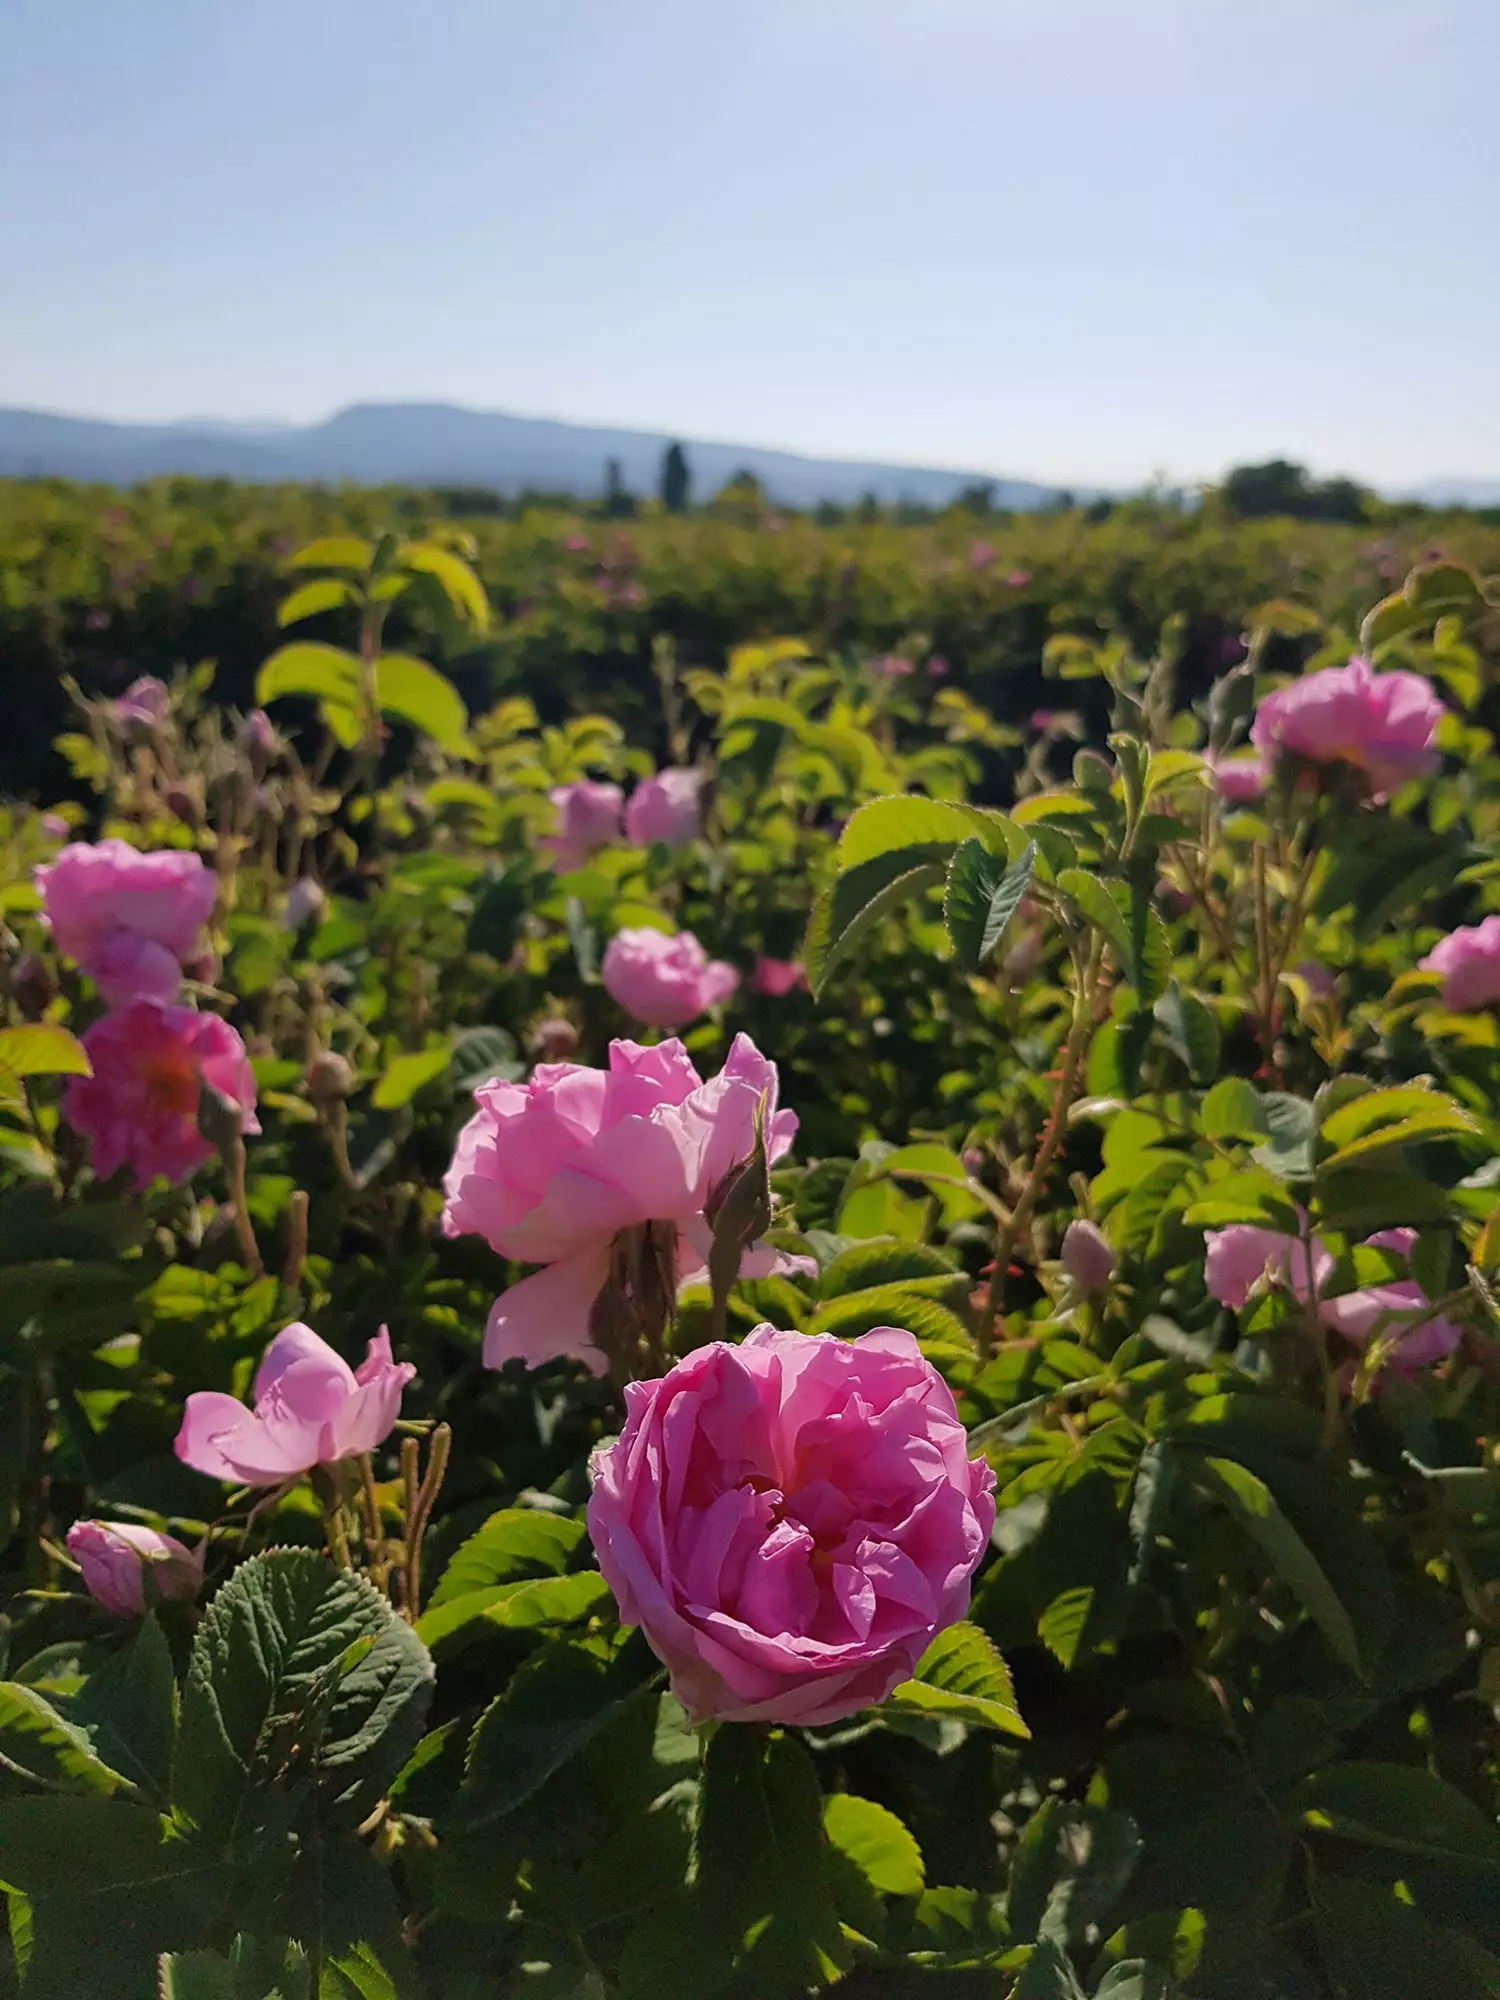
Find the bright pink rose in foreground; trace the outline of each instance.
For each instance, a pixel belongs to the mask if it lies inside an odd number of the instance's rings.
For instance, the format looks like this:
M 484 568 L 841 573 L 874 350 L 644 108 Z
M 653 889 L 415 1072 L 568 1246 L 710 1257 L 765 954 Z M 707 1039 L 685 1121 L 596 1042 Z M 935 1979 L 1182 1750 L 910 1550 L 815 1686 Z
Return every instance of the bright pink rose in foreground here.
M 557 831 L 538 842 L 540 848 L 551 856 L 552 864 L 559 874 L 581 868 L 593 853 L 620 838 L 623 795 L 619 785 L 586 780 L 553 789 L 548 796 L 557 813 Z
M 143 853 L 116 838 L 94 844 L 72 843 L 34 872 L 45 918 L 61 951 L 78 962 L 93 977 L 111 1006 L 135 997 L 172 999 L 180 983 L 180 964 L 194 953 L 198 935 L 214 908 L 218 881 L 196 853 L 171 850 Z
M 624 1623 L 639 1626 L 669 1670 L 674 1693 L 692 1718 L 824 1725 L 880 1701 L 908 1677 L 936 1633 L 962 1617 L 995 1519 L 992 1468 L 972 1459 L 950 1391 L 907 1331 L 882 1327 L 849 1342 L 760 1326 L 737 1347 L 721 1342 L 698 1349 L 659 1380 L 626 1385 L 627 1421 L 620 1437 L 594 1454 L 587 1526 Z
M 368 1343 L 366 1359 L 356 1372 L 307 1325 L 294 1322 L 277 1335 L 265 1351 L 253 1385 L 254 1409 L 221 1392 L 203 1391 L 189 1395 L 174 1448 L 178 1459 L 209 1476 L 247 1487 L 276 1485 L 314 1467 L 372 1451 L 388 1436 L 398 1417 L 404 1386 L 416 1375 L 412 1364 L 393 1362 L 386 1328 Z
M 236 1030 L 217 1016 L 142 998 L 97 1020 L 82 1037 L 94 1075 L 70 1079 L 61 1108 L 68 1123 L 91 1141 L 91 1165 L 100 1180 L 127 1164 L 142 1188 L 159 1174 L 173 1182 L 185 1179 L 211 1157 L 214 1149 L 198 1130 L 200 1091 L 205 1083 L 240 1108 L 244 1133 L 260 1131 L 254 1113 L 255 1085 L 244 1046 Z
M 1443 1003 L 1455 1012 L 1476 1011 L 1500 1002 L 1500 915 L 1490 915 L 1476 925 L 1460 927 L 1443 939 L 1420 962 L 1420 969 L 1440 975 L 1443 980 Z
M 1443 1358 L 1460 1344 L 1463 1329 L 1439 1315 L 1421 1321 L 1392 1315 L 1411 1315 L 1430 1303 L 1415 1280 L 1398 1278 L 1329 1297 L 1321 1296 L 1336 1263 L 1330 1250 L 1315 1236 L 1307 1247 L 1296 1237 L 1247 1225 L 1234 1225 L 1207 1233 L 1206 1283 L 1212 1297 L 1238 1310 L 1269 1275 L 1280 1278 L 1303 1304 L 1317 1300 L 1318 1321 L 1361 1349 L 1374 1337 L 1400 1334 L 1386 1365 L 1408 1375 Z M 1409 1259 L 1416 1242 L 1416 1230 L 1395 1227 L 1370 1236 L 1364 1246 Z
M 694 769 L 667 768 L 637 786 L 625 809 L 625 834 L 633 844 L 645 846 L 658 842 L 674 848 L 684 846 L 699 834 L 701 818 L 699 796 L 705 774 Z
M 1267 781 L 1264 760 L 1258 753 L 1249 753 L 1210 761 L 1218 794 L 1229 804 L 1245 804 L 1253 802 L 1263 795 Z
M 1356 655 L 1345 667 L 1320 670 L 1273 692 L 1259 704 L 1250 733 L 1252 743 L 1270 768 L 1286 751 L 1317 763 L 1343 762 L 1358 768 L 1368 779 L 1372 798 L 1378 802 L 1411 779 L 1429 774 L 1438 762 L 1432 740 L 1445 708 L 1425 677 L 1405 671 L 1375 672 L 1366 659 Z
M 633 1019 L 648 1026 L 675 1029 L 685 1026 L 736 990 L 740 976 L 727 962 L 711 960 L 693 933 L 681 932 L 671 936 L 651 928 L 626 928 L 618 932 L 605 950 L 601 971 L 606 990 Z
M 783 998 L 799 988 L 806 989 L 807 981 L 804 966 L 798 961 L 783 961 L 757 954 L 752 975 L 752 984 L 755 991 L 768 997 Z
M 120 722 L 153 726 L 165 720 L 169 709 L 169 695 L 166 687 L 156 676 L 139 676 L 112 705 L 113 716 Z
M 119 1618 L 140 1617 L 148 1607 L 147 1569 L 156 1598 L 189 1600 L 197 1594 L 203 1579 L 202 1559 L 174 1537 L 141 1525 L 81 1519 L 68 1530 L 66 1548 L 79 1566 L 86 1589 L 104 1610 Z
M 648 1222 L 676 1226 L 679 1282 L 703 1272 L 712 1235 L 703 1212 L 709 1195 L 731 1168 L 753 1151 L 757 1109 L 764 1099 L 767 1151 L 773 1163 L 789 1149 L 798 1124 L 794 1113 L 777 1110 L 778 1071 L 740 1034 L 717 1077 L 705 1083 L 678 1040 L 647 1049 L 627 1040 L 612 1042 L 607 1072 L 569 1063 L 539 1065 L 526 1085 L 497 1079 L 476 1091 L 478 1110 L 462 1131 L 445 1182 L 444 1233 L 481 1235 L 499 1254 L 546 1267 L 504 1291 L 491 1311 L 483 1355 L 491 1367 L 519 1357 L 531 1366 L 570 1354 L 601 1371 L 605 1360 L 590 1342 L 590 1313 L 608 1275 L 612 1242 L 618 1233 Z M 793 1268 L 768 1247 L 756 1246 L 742 1260 L 745 1277 Z

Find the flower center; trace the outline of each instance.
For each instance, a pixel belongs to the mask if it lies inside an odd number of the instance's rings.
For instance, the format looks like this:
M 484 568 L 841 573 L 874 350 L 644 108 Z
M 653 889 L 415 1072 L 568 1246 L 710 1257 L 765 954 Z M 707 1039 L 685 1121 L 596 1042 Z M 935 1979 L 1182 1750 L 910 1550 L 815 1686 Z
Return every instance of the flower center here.
M 153 1117 L 190 1117 L 196 1114 L 199 1091 L 199 1081 L 196 1069 L 175 1052 L 142 1058 L 138 1070 L 145 1083 L 146 1112 Z

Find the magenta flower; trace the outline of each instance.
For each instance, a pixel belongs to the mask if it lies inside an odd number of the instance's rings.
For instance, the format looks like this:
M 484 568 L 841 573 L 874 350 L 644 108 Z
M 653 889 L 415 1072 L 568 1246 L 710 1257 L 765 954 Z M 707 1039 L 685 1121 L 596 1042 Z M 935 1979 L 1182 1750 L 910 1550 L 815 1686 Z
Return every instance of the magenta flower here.
M 1025 569 L 1018 568 L 1013 570 L 1006 575 L 1005 582 L 1012 589 L 1023 589 L 1032 579 L 1032 573 Z
M 1060 1250 L 1060 1259 L 1065 1272 L 1083 1292 L 1101 1291 L 1110 1282 L 1116 1267 L 1115 1252 L 1097 1225 L 1083 1218 L 1074 1218 L 1065 1231 Z
M 690 931 L 669 935 L 651 928 L 625 928 L 617 933 L 606 949 L 601 967 L 603 983 L 610 994 L 631 1018 L 645 1025 L 671 1029 L 681 1028 L 736 991 L 740 975 L 726 962 L 709 959 L 702 945 Z
M 579 553 L 588 551 L 590 547 L 590 541 L 587 535 L 575 533 L 566 537 L 564 544 L 565 549 L 571 553 Z
M 910 1674 L 935 1634 L 963 1616 L 994 1520 L 994 1472 L 973 1459 L 950 1391 L 907 1330 L 881 1327 L 849 1342 L 760 1326 L 738 1347 L 718 1342 L 697 1350 L 657 1381 L 627 1385 L 627 1421 L 620 1437 L 595 1453 L 587 1526 L 624 1623 L 639 1626 L 669 1670 L 673 1691 L 692 1718 L 823 1725 L 881 1701 Z
M 1416 1321 L 1410 1316 L 1431 1303 L 1415 1280 L 1405 1279 L 1367 1286 L 1322 1302 L 1318 1311 L 1321 1322 L 1362 1350 L 1378 1335 L 1384 1338 L 1397 1336 L 1386 1365 L 1406 1376 L 1434 1364 L 1456 1349 L 1462 1338 L 1462 1328 L 1440 1315 Z
M 1267 778 L 1264 760 L 1257 752 L 1242 755 L 1208 760 L 1219 795 L 1229 804 L 1249 804 L 1261 797 L 1266 789 Z
M 699 833 L 701 817 L 699 797 L 705 774 L 693 769 L 667 768 L 636 786 L 625 809 L 624 821 L 626 836 L 634 845 L 649 846 L 657 841 L 675 849 L 689 843 Z
M 101 1180 L 127 1165 L 141 1188 L 160 1175 L 173 1182 L 183 1181 L 211 1157 L 214 1149 L 198 1128 L 201 1090 L 206 1084 L 239 1108 L 243 1132 L 257 1133 L 254 1081 L 244 1046 L 237 1032 L 217 1015 L 140 998 L 96 1021 L 82 1037 L 94 1074 L 70 1079 L 61 1107 L 65 1120 L 91 1142 L 91 1166 Z
M 557 832 L 540 840 L 539 848 L 551 856 L 553 868 L 563 874 L 582 867 L 593 853 L 620 838 L 623 795 L 618 785 L 586 780 L 555 788 L 548 794 L 558 816 Z
M 416 1375 L 412 1364 L 394 1362 L 386 1328 L 368 1343 L 366 1358 L 356 1372 L 307 1325 L 294 1322 L 277 1335 L 266 1349 L 253 1383 L 254 1409 L 219 1391 L 200 1391 L 189 1395 L 174 1449 L 179 1459 L 204 1474 L 242 1486 L 273 1486 L 321 1464 L 329 1464 L 374 1450 L 389 1434 L 398 1417 L 404 1386 Z
M 570 1355 L 601 1371 L 605 1362 L 590 1341 L 590 1311 L 608 1275 L 612 1242 L 619 1233 L 649 1222 L 675 1226 L 678 1280 L 703 1272 L 711 1239 L 704 1207 L 726 1173 L 753 1151 L 757 1111 L 764 1102 L 767 1151 L 773 1162 L 788 1150 L 796 1133 L 796 1116 L 777 1109 L 778 1075 L 747 1036 L 736 1037 L 718 1077 L 706 1083 L 676 1039 L 649 1049 L 621 1039 L 611 1043 L 607 1072 L 569 1063 L 539 1065 L 526 1085 L 497 1079 L 477 1090 L 478 1109 L 461 1133 L 445 1181 L 444 1233 L 481 1235 L 499 1254 L 546 1267 L 504 1291 L 491 1312 L 483 1352 L 491 1367 L 519 1357 L 532 1366 L 559 1355 Z M 741 1265 L 746 1277 L 797 1267 L 766 1247 L 753 1246 Z
M 1419 963 L 1420 969 L 1438 974 L 1443 979 L 1443 1005 L 1456 1012 L 1476 1011 L 1500 1002 L 1500 915 L 1487 916 L 1478 925 L 1461 927 L 1446 936 Z
M 167 687 L 155 676 L 139 676 L 111 706 L 114 718 L 120 723 L 154 727 L 166 719 L 169 709 L 169 697 Z
M 81 1520 L 74 1523 L 66 1535 L 66 1548 L 79 1567 L 86 1590 L 105 1611 L 118 1618 L 139 1618 L 149 1606 L 146 1579 L 148 1570 L 156 1599 L 190 1599 L 197 1595 L 203 1580 L 203 1553 L 195 1553 L 174 1537 L 140 1525 L 96 1520 Z
M 993 545 L 983 540 L 976 540 L 971 546 L 968 557 L 968 562 L 971 569 L 981 571 L 992 566 L 997 558 L 997 552 Z
M 1344 667 L 1320 670 L 1273 692 L 1259 704 L 1251 730 L 1251 741 L 1270 768 L 1286 752 L 1320 764 L 1343 762 L 1359 770 L 1368 782 L 1372 799 L 1377 803 L 1411 779 L 1429 774 L 1436 766 L 1435 731 L 1446 710 L 1424 677 L 1406 671 L 1375 672 L 1366 659 L 1355 655 Z
M 948 677 L 950 670 L 950 664 L 946 657 L 938 654 L 934 654 L 929 657 L 925 671 L 930 679 L 942 679 Z
M 34 872 L 45 919 L 61 951 L 78 962 L 95 980 L 109 1005 L 120 1005 L 136 997 L 171 1000 L 180 984 L 180 965 L 195 952 L 199 932 L 212 912 L 217 894 L 217 879 L 196 853 L 172 850 L 143 853 L 112 837 L 96 844 L 72 843 Z
M 752 974 L 752 986 L 756 992 L 774 998 L 784 998 L 798 988 L 807 989 L 806 970 L 799 961 L 779 960 L 757 954 Z

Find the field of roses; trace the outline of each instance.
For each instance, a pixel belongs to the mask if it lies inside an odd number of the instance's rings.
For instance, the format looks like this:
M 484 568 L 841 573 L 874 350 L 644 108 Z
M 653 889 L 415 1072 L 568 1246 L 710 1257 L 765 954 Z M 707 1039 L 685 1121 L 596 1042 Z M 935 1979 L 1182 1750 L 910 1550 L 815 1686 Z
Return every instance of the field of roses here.
M 463 533 L 339 525 L 277 555 L 274 636 L 241 685 L 185 652 L 104 689 L 58 637 L 56 747 L 0 817 L 0 2000 L 906 2000 L 1486 2000 L 1500 1989 L 1500 592 L 1454 551 L 1387 550 L 1241 612 L 1232 593 L 1144 631 L 1050 601 L 1027 712 L 996 698 L 983 605 L 1031 580 L 991 543 L 969 545 L 889 622 L 782 634 L 748 611 L 718 651 L 657 625 L 542 674 Z M 632 574 L 587 579 L 625 619 Z

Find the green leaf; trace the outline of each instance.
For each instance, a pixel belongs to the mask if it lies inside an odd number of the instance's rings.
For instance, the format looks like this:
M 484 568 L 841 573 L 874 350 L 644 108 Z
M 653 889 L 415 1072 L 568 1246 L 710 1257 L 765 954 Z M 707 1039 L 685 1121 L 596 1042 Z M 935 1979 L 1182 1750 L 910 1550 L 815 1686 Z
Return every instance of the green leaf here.
M 1351 2000 L 1491 2000 L 1500 1988 L 1500 1965 L 1472 1940 L 1431 1922 L 1386 1886 L 1320 1871 L 1313 1888 L 1317 1941 L 1333 1990 Z
M 837 1793 L 824 1800 L 822 1825 L 830 1843 L 856 1866 L 875 1890 L 884 1895 L 918 1896 L 926 1885 L 922 1852 L 914 1836 L 896 1815 L 877 1803 L 845 1793 Z
M 1049 1798 L 1028 1818 L 1012 1863 L 1006 1913 L 1012 1935 L 1018 1943 L 1048 1938 L 1060 1946 L 1082 1946 L 1095 1926 L 1102 1926 L 1133 1874 L 1143 1844 L 1134 1822 L 1127 1814 L 1093 1805 Z
M 15 1682 L 0 1683 L 0 1765 L 26 1781 L 53 1792 L 103 1796 L 135 1790 L 130 1778 L 109 1766 L 99 1755 L 85 1730 L 64 1717 L 37 1689 Z
M 92 1076 L 92 1066 L 83 1044 L 65 1028 L 53 1023 L 38 1023 L 0 1030 L 0 1086 L 8 1078 L 20 1079 L 40 1075 L 65 1075 Z
M 1221 1040 L 1217 1020 L 1211 1011 L 1196 995 L 1183 992 L 1174 980 L 1166 992 L 1154 1003 L 1153 1016 L 1169 1048 L 1189 1070 L 1195 1082 L 1202 1083 L 1215 1076 L 1220 1066 Z
M 405 568 L 434 577 L 445 592 L 454 611 L 478 634 L 482 635 L 490 630 L 491 612 L 484 588 L 471 566 L 453 551 L 433 542 L 403 544 L 399 551 L 399 561 Z
M 507 1030 L 496 1026 L 485 1025 L 461 1031 L 454 1039 L 448 1071 L 453 1089 L 474 1091 L 495 1078 L 518 1079 L 526 1070 L 514 1038 Z
M 938 1278 L 955 1273 L 955 1254 L 933 1245 L 905 1242 L 895 1238 L 873 1238 L 850 1245 L 829 1261 L 817 1283 L 817 1296 L 825 1302 L 853 1292 L 919 1278 Z
M 1171 965 L 1171 950 L 1165 927 L 1149 896 L 1123 882 L 1107 882 L 1078 868 L 1067 868 L 1058 875 L 1057 887 L 1073 901 L 1080 914 L 1103 934 L 1145 1007 L 1151 1007 L 1166 991 Z
M 1009 864 L 992 853 L 980 839 L 970 837 L 956 850 L 948 873 L 944 914 L 958 964 L 966 970 L 978 970 L 994 953 L 1030 885 L 1037 854 L 1036 842 L 1028 842 L 1019 859 Z
M 309 2000 L 307 1966 L 300 1953 L 283 1939 L 266 1940 L 240 1934 L 232 1940 L 227 1955 L 216 1951 L 170 1952 L 162 1955 L 158 1973 L 158 2000 Z M 343 1994 L 332 1995 L 326 1979 L 323 1987 L 330 2000 L 343 2000 Z
M 1250 1224 L 1297 1234 L 1300 1228 L 1296 1210 L 1282 1183 L 1264 1170 L 1251 1169 L 1208 1183 L 1183 1212 L 1183 1222 L 1192 1227 L 1220 1227 L 1233 1224 Z
M 1253 1158 L 1281 1181 L 1294 1181 L 1309 1178 L 1313 1171 L 1316 1136 L 1316 1113 L 1311 1103 L 1287 1093 L 1267 1091 L 1261 1098 L 1262 1109 L 1270 1134 L 1267 1141 L 1254 1149 Z
M 474 1638 L 476 1624 L 499 1629 L 522 1630 L 566 1626 L 586 1617 L 610 1597 L 608 1587 L 597 1570 L 483 1586 L 429 1608 L 416 1625 L 417 1636 L 434 1651 L 457 1635 Z
M 926 1186 L 937 1203 L 942 1224 L 949 1226 L 985 1213 L 986 1203 L 968 1188 L 969 1172 L 961 1156 L 949 1148 L 935 1143 L 925 1142 L 898 1147 L 886 1155 L 879 1165 L 878 1174 L 898 1179 L 904 1186 L 914 1181 Z
M 521 934 L 521 925 L 530 905 L 528 879 L 518 871 L 507 871 L 490 880 L 477 897 L 469 922 L 466 942 L 468 950 L 486 953 L 504 962 L 509 959 Z
M 375 553 L 374 544 L 354 536 L 333 536 L 319 539 L 305 545 L 288 558 L 288 568 L 338 568 L 365 572 L 372 566 Z
M 910 794 L 869 801 L 853 813 L 840 838 L 837 856 L 841 872 L 893 852 L 924 846 L 949 856 L 954 848 L 968 838 L 977 837 L 998 854 L 1011 853 L 1015 832 L 1000 814 Z M 1016 852 L 1026 844 L 1023 836 L 1016 841 Z
M 632 1702 L 641 1701 L 661 1683 L 662 1670 L 639 1632 L 613 1638 L 560 1636 L 546 1643 L 521 1666 L 474 1726 L 463 1784 L 451 1816 L 458 1827 L 472 1830 L 487 1826 L 515 1811 Z
M 943 880 L 945 850 L 940 847 L 914 847 L 882 855 L 841 874 L 814 902 L 801 952 L 813 995 L 819 995 L 832 969 L 878 921 Z
M 245 1562 L 215 1596 L 195 1639 L 184 1695 L 172 1775 L 172 1797 L 176 1808 L 204 1830 L 229 1831 L 268 1797 L 296 1786 L 314 1789 L 321 1811 L 357 1826 L 386 1790 L 420 1736 L 434 1681 L 431 1659 L 413 1631 L 366 1581 L 306 1549 L 274 1549 Z
M 330 577 L 312 580 L 298 587 L 278 607 L 277 624 L 283 628 L 307 618 L 358 602 L 358 595 L 352 585 L 343 579 Z
M 1170 2000 L 1171 1990 L 1168 1983 L 1168 1975 L 1142 1959 L 1132 1959 L 1114 1964 L 1094 1991 L 1094 2000 Z
M 1250 1082 L 1238 1077 L 1225 1077 L 1206 1093 L 1200 1108 L 1199 1125 L 1209 1139 L 1243 1138 L 1263 1139 L 1270 1135 L 1261 1104 L 1260 1094 Z
M 75 1694 L 59 1699 L 69 1721 L 84 1731 L 97 1754 L 128 1778 L 142 1795 L 164 1805 L 168 1794 L 173 1740 L 177 1718 L 177 1694 L 170 1649 L 156 1614 L 145 1617 L 130 1637 L 107 1653 Z
M 968 1325 L 950 1307 L 939 1302 L 926 1288 L 940 1286 L 951 1295 L 954 1279 L 919 1279 L 901 1284 L 882 1285 L 844 1295 L 821 1306 L 803 1331 L 813 1334 L 831 1333 L 849 1339 L 882 1326 L 900 1326 L 920 1340 L 951 1346 L 966 1352 L 972 1346 Z
M 390 1110 L 407 1104 L 418 1091 L 448 1069 L 452 1052 L 446 1045 L 395 1057 L 387 1066 L 375 1086 L 371 1100 L 375 1109 Z
M 1478 1128 L 1474 1117 L 1453 1099 L 1430 1089 L 1403 1086 L 1369 1092 L 1337 1108 L 1323 1121 L 1322 1140 L 1335 1151 L 1321 1163 L 1320 1173 L 1335 1172 L 1383 1148 L 1431 1139 L 1474 1135 Z
M 961 1621 L 937 1635 L 919 1662 L 913 1678 L 899 1685 L 887 1699 L 898 1707 L 951 1718 L 1027 1739 L 1031 1733 L 1016 1707 L 1009 1670 L 994 1644 L 977 1625 Z
M 1319 1179 L 1318 1195 L 1319 1221 L 1323 1227 L 1354 1236 L 1365 1236 L 1387 1227 L 1438 1223 L 1449 1219 L 1449 1199 L 1444 1189 L 1429 1180 L 1409 1172 L 1357 1168 L 1338 1170 Z
M 359 707 L 362 675 L 359 657 L 349 651 L 318 642 L 298 642 L 277 650 L 263 663 L 257 675 L 255 693 L 257 703 L 263 705 L 283 696 L 308 696 L 351 711 Z
M 435 740 L 444 749 L 461 752 L 467 748 L 468 712 L 456 688 L 442 674 L 422 660 L 408 655 L 396 653 L 382 655 L 375 663 L 375 696 L 382 713 L 394 715 Z
M 1043 1939 L 1033 1948 L 1012 1989 L 1011 2000 L 1085 2000 L 1084 1992 L 1065 1952 L 1051 1939 Z
M 1219 1497 L 1268 1558 L 1275 1573 L 1303 1605 L 1340 1659 L 1358 1676 L 1362 1671 L 1358 1644 L 1350 1618 L 1314 1554 L 1286 1518 L 1267 1484 L 1237 1461 L 1211 1457 L 1203 1462 L 1198 1475 L 1211 1495 Z
M 1493 1820 L 1466 1796 L 1421 1766 L 1359 1761 L 1336 1763 L 1304 1780 L 1289 1802 L 1306 1827 L 1343 1840 L 1440 1861 L 1500 1870 L 1500 1831 Z

